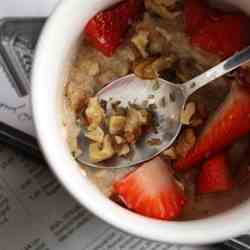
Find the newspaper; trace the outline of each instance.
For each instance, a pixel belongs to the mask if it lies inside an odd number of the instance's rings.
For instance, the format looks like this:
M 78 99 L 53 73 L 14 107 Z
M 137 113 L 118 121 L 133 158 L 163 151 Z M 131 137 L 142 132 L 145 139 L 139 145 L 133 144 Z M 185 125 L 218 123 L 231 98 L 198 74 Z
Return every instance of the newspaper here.
M 127 250 L 131 249 L 140 250 L 168 250 L 211 249 L 213 247 L 195 247 L 179 246 L 168 244 L 164 244 L 140 239 L 119 231 L 94 216 L 89 212 L 83 208 L 75 201 L 71 197 L 57 181 L 50 172 L 48 167 L 43 164 L 34 161 L 14 151 L 6 146 L 0 144 L 0 250 L 112 250 Z M 0 120 L 5 122 L 15 127 L 20 128 L 26 133 L 34 135 L 28 97 L 17 98 L 14 90 L 4 73 L 2 67 L 0 67 L 0 79 L 1 85 L 0 98 L 1 102 L 0 107 Z
M 0 250 L 107 250 L 127 250 L 131 249 L 140 250 L 166 250 L 213 249 L 213 247 L 204 246 L 200 247 L 180 246 L 149 241 L 141 239 L 119 231 L 94 216 L 88 211 L 79 205 L 64 189 L 57 181 L 51 173 L 48 167 L 44 164 L 36 162 L 16 152 L 4 145 L 0 144 Z M 6 76 L 4 68 L 0 65 L 0 120 L 11 126 L 20 130 L 29 135 L 35 136 L 34 126 L 32 120 L 30 102 L 28 95 L 19 95 L 16 89 Z M 27 0 L 9 0 L 1 3 L 0 14 L 0 18 L 7 16 L 47 16 L 55 5 L 57 0 L 45 0 L 41 1 Z
M 118 231 L 95 217 L 83 208 L 71 198 L 52 175 L 47 167 L 15 153 L 4 145 L 0 145 L 0 250 L 7 250 L 99 250 L 121 250 L 136 249 L 140 250 L 189 249 L 195 249 L 190 247 L 180 247 L 143 240 Z

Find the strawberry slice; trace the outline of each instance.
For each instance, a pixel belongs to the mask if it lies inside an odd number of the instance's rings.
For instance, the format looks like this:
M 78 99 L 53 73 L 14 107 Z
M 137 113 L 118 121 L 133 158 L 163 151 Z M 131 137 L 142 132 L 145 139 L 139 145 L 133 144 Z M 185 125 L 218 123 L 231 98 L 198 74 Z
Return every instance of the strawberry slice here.
M 177 218 L 181 213 L 186 200 L 185 197 L 183 188 L 180 183 L 177 182 L 170 172 L 170 167 L 160 158 L 158 157 L 144 164 L 136 170 L 123 179 L 114 184 L 114 189 L 126 206 L 128 208 L 142 215 L 160 219 L 172 220 Z
M 86 38 L 99 50 L 105 55 L 109 57 L 112 56 L 116 49 L 120 46 L 127 31 L 131 23 L 142 13 L 144 9 L 142 0 L 126 0 L 110 8 L 99 13 L 90 20 L 86 26 L 85 30 Z
M 203 166 L 202 166 L 200 175 L 198 176 L 197 185 L 197 192 L 202 194 L 216 192 L 228 191 L 232 189 L 233 185 L 233 181 L 229 170 L 229 167 L 224 154 L 222 153 L 217 155 L 216 155 L 206 161 Z
M 232 88 L 231 92 L 213 118 L 206 127 L 202 134 L 198 139 L 196 144 L 192 150 L 187 154 L 187 156 L 177 161 L 176 166 L 176 170 L 185 170 L 200 163 L 203 159 L 208 157 L 210 155 L 216 153 L 221 150 L 228 146 L 242 136 L 250 132 L 250 93 L 249 89 L 239 85 L 235 84 Z
M 184 19 L 184 23 L 185 31 L 190 34 L 191 34 L 197 31 L 206 21 L 209 15 L 208 6 L 203 2 L 205 1 L 195 0 L 188 0 L 184 1 L 184 9 L 183 13 Z
M 209 21 L 199 29 L 196 33 L 192 35 L 191 42 L 193 46 L 198 47 L 211 53 L 215 54 L 224 58 L 228 57 L 239 51 L 250 44 L 250 35 L 247 31 L 250 25 L 250 19 L 246 16 L 242 14 L 224 14 L 219 17 L 219 16 L 213 20 Z

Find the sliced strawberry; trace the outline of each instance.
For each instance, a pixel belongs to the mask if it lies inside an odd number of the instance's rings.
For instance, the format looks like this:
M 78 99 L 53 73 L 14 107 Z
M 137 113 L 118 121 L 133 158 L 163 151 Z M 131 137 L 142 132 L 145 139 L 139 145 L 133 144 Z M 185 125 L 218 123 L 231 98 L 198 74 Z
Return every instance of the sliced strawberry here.
M 233 187 L 233 181 L 230 172 L 229 167 L 224 154 L 222 153 L 217 155 L 216 155 L 206 161 L 203 166 L 202 166 L 200 175 L 198 176 L 197 187 L 197 192 L 202 194 L 207 193 L 215 192 L 228 191 Z
M 142 215 L 160 219 L 172 220 L 177 218 L 181 213 L 186 200 L 185 198 L 184 191 L 180 183 L 178 183 L 172 175 L 169 166 L 161 159 L 158 157 L 144 164 L 136 170 L 120 181 L 114 184 L 115 191 L 123 201 L 126 207 Z
M 196 144 L 192 150 L 187 154 L 187 156 L 177 161 L 176 166 L 176 170 L 185 170 L 196 165 L 206 158 L 210 155 L 216 153 L 221 150 L 228 146 L 242 136 L 250 132 L 250 91 L 243 87 L 235 84 L 232 88 L 231 92 L 215 115 L 213 119 L 210 121 L 201 135 L 198 139 Z
M 185 1 L 184 2 L 184 13 L 183 11 L 184 21 L 185 31 L 190 34 L 194 33 L 195 32 L 205 23 L 208 18 L 209 15 L 208 10 L 208 6 L 203 2 L 205 1 L 195 0 L 187 0 Z
M 198 47 L 211 53 L 215 54 L 224 58 L 228 57 L 232 55 L 236 52 L 242 49 L 250 44 L 250 35 L 247 31 L 250 25 L 250 19 L 246 16 L 242 14 L 224 14 L 211 21 L 206 22 L 206 24 L 200 27 L 199 31 L 192 35 L 191 42 L 193 46 Z
M 130 25 L 143 11 L 143 4 L 142 0 L 126 0 L 104 11 L 100 12 L 90 20 L 86 26 L 85 31 L 86 36 L 89 41 L 99 50 L 106 56 L 112 56 L 116 49 L 120 46 L 127 31 Z

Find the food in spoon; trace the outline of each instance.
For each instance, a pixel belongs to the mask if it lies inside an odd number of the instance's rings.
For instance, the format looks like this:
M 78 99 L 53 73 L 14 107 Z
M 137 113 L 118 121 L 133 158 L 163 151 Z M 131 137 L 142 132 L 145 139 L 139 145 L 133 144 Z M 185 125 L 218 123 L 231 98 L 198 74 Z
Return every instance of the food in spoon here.
M 123 107 L 119 101 L 111 102 L 111 110 L 107 110 L 108 103 L 101 104 L 97 97 L 94 97 L 89 99 L 87 107 L 82 117 L 87 121 L 83 124 L 85 132 L 84 134 L 91 142 L 89 148 L 89 158 L 94 163 L 110 159 L 116 156 L 126 156 L 133 151 L 132 146 L 137 143 L 140 139 L 148 130 L 153 129 L 153 111 L 149 109 L 148 105 L 144 105 L 129 104 L 128 107 Z
M 225 58 L 250 45 L 249 24 L 249 18 L 241 12 L 225 12 L 210 7 L 206 1 L 198 0 L 147 0 L 143 1 L 127 0 L 99 13 L 90 20 L 85 28 L 65 89 L 64 125 L 69 147 L 75 157 L 81 153 L 77 141 L 80 129 L 84 127 L 85 135 L 91 143 L 89 154 L 93 162 L 100 162 L 118 157 L 128 157 L 134 148 L 147 133 L 146 127 L 152 127 L 152 120 L 143 118 L 153 116 L 155 106 L 149 110 L 143 105 L 139 107 L 118 105 L 110 112 L 104 107 L 107 106 L 95 97 L 98 91 L 110 82 L 132 73 L 143 79 L 149 79 L 156 82 L 153 88 L 157 89 L 157 81 L 158 77 L 180 84 L 189 80 L 217 64 Z M 217 80 L 201 89 L 190 98 L 181 116 L 183 128 L 178 138 L 172 146 L 156 158 L 139 166 L 122 169 L 95 169 L 79 164 L 89 177 L 105 195 L 120 205 L 142 215 L 163 220 L 190 220 L 208 217 L 226 211 L 248 199 L 250 195 L 249 153 L 250 141 L 250 87 L 250 64 Z M 161 138 L 155 138 L 147 143 L 155 145 L 161 142 Z M 242 150 L 236 150 L 237 144 L 241 145 Z M 169 99 L 174 101 L 175 96 L 168 96 Z M 159 105 L 167 105 L 163 100 Z

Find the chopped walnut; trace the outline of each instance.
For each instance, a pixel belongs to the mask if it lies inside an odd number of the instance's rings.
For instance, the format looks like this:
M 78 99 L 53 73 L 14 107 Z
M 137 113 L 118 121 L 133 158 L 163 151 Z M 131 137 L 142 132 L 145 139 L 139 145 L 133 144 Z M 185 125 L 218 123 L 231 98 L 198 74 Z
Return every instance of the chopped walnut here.
M 148 50 L 151 55 L 158 55 L 163 54 L 163 51 L 167 43 L 167 42 L 165 38 L 161 33 L 154 29 L 154 30 L 150 32 L 149 41 Z
M 145 5 L 147 9 L 155 13 L 161 17 L 163 18 L 172 19 L 181 14 L 179 13 L 181 12 L 176 11 L 176 0 L 145 0 Z
M 154 61 L 153 57 L 148 59 L 136 65 L 134 69 L 134 72 L 136 76 L 142 79 L 153 79 L 157 78 L 157 75 L 152 66 L 152 64 Z
M 152 67 L 157 74 L 157 76 L 159 72 L 166 70 L 171 68 L 177 60 L 176 56 L 172 55 L 168 56 L 163 56 L 158 58 L 152 63 Z
M 162 153 L 163 155 L 164 156 L 171 160 L 176 160 L 177 158 L 176 151 L 175 153 L 175 148 L 173 147 L 171 147 L 169 148 Z
M 159 73 L 162 71 L 169 69 L 173 66 L 176 61 L 176 57 L 173 55 L 171 55 L 166 57 L 164 56 L 160 57 L 155 59 L 156 58 L 149 58 L 140 63 L 135 66 L 134 71 L 135 75 L 142 79 L 155 79 L 159 77 Z
M 191 128 L 186 128 L 188 129 L 184 129 L 176 143 L 175 148 L 177 156 L 182 157 L 182 158 L 186 156 L 189 151 L 193 148 L 196 142 L 196 138 L 194 130 Z
M 123 137 L 119 136 L 115 136 L 114 139 L 115 139 L 115 143 L 119 145 L 124 144 L 125 143 L 125 139 Z
M 104 139 L 104 132 L 99 126 L 96 128 L 91 130 L 91 129 L 84 133 L 85 137 L 86 137 L 91 140 L 95 142 L 102 143 Z
M 184 109 L 181 113 L 180 122 L 185 125 L 190 125 L 191 121 L 192 118 L 196 111 L 196 106 L 194 102 L 191 102 L 187 103 Z
M 122 116 L 111 116 L 109 123 L 109 131 L 111 135 L 116 135 L 123 132 L 125 128 L 126 122 L 126 117 Z
M 77 116 L 87 104 L 90 97 L 93 93 L 93 91 L 87 86 L 88 80 L 86 80 L 82 79 L 81 82 L 77 82 L 76 80 L 70 81 L 67 84 L 65 90 L 65 97 L 66 95 L 68 100 L 71 108 L 76 114 Z
M 97 97 L 93 97 L 95 98 L 90 98 L 88 106 L 86 110 L 85 109 L 85 114 L 88 122 L 92 128 L 96 128 L 97 127 L 104 121 L 105 117 L 105 113 L 99 102 Z
M 143 112 L 143 110 L 138 110 L 132 107 L 129 107 L 128 112 L 127 118 L 127 122 L 125 128 L 125 138 L 127 139 L 128 143 L 132 144 L 136 143 L 137 139 L 141 136 L 142 132 L 142 126 L 146 125 L 148 122 L 148 120 L 147 113 Z
M 147 48 L 147 46 L 149 42 L 148 36 L 149 38 L 149 32 L 147 31 L 141 30 L 133 37 L 132 37 L 131 41 L 135 46 L 138 50 L 142 56 L 144 58 L 148 57 L 148 54 L 146 50 Z
M 91 143 L 89 146 L 89 156 L 91 161 L 95 163 L 112 158 L 115 153 L 114 149 L 112 145 L 112 141 L 110 135 L 106 135 L 104 138 L 103 144 L 102 145 L 98 143 Z
M 128 107 L 122 107 L 120 101 L 110 102 L 112 108 L 108 111 L 107 107 L 108 103 L 105 101 L 99 101 L 97 97 L 92 97 L 89 101 L 88 105 L 85 111 L 85 117 L 82 112 L 83 118 L 87 120 L 83 125 L 85 126 L 86 132 L 84 133 L 85 137 L 91 140 L 89 147 L 89 157 L 92 162 L 100 162 L 111 158 L 114 156 L 126 156 L 131 150 L 131 146 L 137 142 L 138 140 L 147 130 L 143 128 L 152 126 L 152 112 L 145 107 L 141 105 L 129 103 Z
M 193 115 L 191 120 L 190 122 L 190 126 L 194 127 L 198 127 L 204 124 L 205 120 L 207 120 L 208 116 L 208 112 L 206 108 L 206 105 L 203 103 L 198 101 L 197 103 L 196 101 L 196 111 L 194 115 Z
M 76 92 L 70 93 L 69 101 L 71 107 L 74 112 L 75 112 L 77 116 L 87 104 L 88 102 L 89 96 L 84 93 L 84 91 L 78 91 L 80 92 Z
M 120 156 L 125 156 L 129 154 L 130 150 L 130 148 L 128 144 L 123 144 L 119 150 L 118 149 L 117 155 Z

